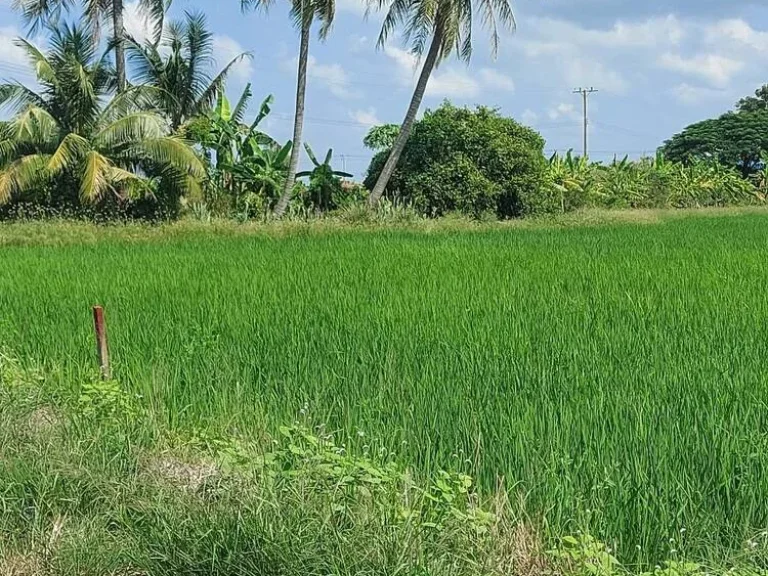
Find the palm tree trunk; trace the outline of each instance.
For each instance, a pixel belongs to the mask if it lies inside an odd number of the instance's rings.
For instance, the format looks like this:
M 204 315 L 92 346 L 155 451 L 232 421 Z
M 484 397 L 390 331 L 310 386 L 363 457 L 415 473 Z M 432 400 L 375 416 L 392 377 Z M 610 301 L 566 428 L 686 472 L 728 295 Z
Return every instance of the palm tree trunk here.
M 425 60 L 407 112 L 396 140 L 392 147 L 390 154 L 369 197 L 369 206 L 376 206 L 380 200 L 398 163 L 400 157 L 407 143 L 427 87 L 428 82 L 438 58 L 442 42 L 442 30 L 439 25 L 435 31 L 429 51 Z
M 300 155 L 304 117 L 309 45 L 311 24 L 311 19 L 307 19 L 302 24 L 298 69 L 297 90 L 294 128 L 290 161 L 282 195 L 275 209 L 275 215 L 280 218 L 284 215 L 292 196 Z
M 113 37 L 115 56 L 115 63 L 117 80 L 118 92 L 124 92 L 127 84 L 126 75 L 126 69 L 125 46 L 124 40 L 125 36 L 124 21 L 124 11 L 123 0 L 112 0 L 113 33 Z

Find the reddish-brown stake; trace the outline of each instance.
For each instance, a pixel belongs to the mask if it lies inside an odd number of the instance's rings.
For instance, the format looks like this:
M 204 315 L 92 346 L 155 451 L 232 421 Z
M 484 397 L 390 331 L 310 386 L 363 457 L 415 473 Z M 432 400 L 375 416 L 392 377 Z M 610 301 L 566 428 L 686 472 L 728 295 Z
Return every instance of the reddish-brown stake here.
M 104 309 L 100 306 L 93 306 L 93 316 L 97 347 L 97 353 L 98 355 L 102 379 L 107 380 L 111 379 L 111 372 L 105 318 Z

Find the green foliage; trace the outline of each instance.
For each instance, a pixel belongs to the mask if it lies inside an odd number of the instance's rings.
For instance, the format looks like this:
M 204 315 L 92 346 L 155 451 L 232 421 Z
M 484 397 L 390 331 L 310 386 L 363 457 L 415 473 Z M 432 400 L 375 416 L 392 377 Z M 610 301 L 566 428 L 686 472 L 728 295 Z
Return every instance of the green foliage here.
M 701 565 L 692 562 L 678 561 L 665 561 L 662 566 L 656 566 L 653 571 L 641 573 L 641 576 L 695 576 L 704 575 L 708 573 Z
M 86 417 L 107 419 L 114 418 L 119 418 L 131 421 L 139 416 L 139 408 L 136 402 L 136 398 L 124 390 L 120 383 L 114 380 L 93 380 L 83 384 L 78 401 L 78 411 Z
M 287 171 L 288 158 L 292 147 L 291 141 L 281 146 L 257 127 L 270 114 L 273 98 L 270 94 L 262 103 L 256 118 L 249 124 L 243 123 L 245 113 L 252 96 L 251 88 L 248 84 L 234 108 L 223 93 L 219 95 L 216 107 L 206 115 L 197 117 L 184 126 L 184 132 L 194 141 L 202 146 L 209 165 L 208 176 L 205 185 L 206 202 L 213 207 L 224 203 L 223 210 L 226 214 L 233 210 L 247 218 L 268 213 L 277 199 Z
M 619 571 L 619 562 L 612 554 L 607 546 L 590 535 L 580 533 L 575 536 L 564 536 L 560 542 L 560 546 L 548 554 L 559 563 L 564 573 L 576 576 L 612 576 Z
M 144 90 L 135 89 L 108 99 L 113 83 L 113 74 L 104 57 L 97 54 L 91 38 L 83 29 L 63 26 L 53 32 L 50 49 L 44 53 L 28 42 L 20 40 L 16 43 L 27 55 L 37 75 L 40 91 L 36 93 L 19 84 L 0 84 L 0 103 L 11 106 L 17 114 L 11 121 L 0 123 L 0 204 L 16 199 L 30 198 L 46 203 L 95 204 L 111 200 L 122 202 L 144 196 L 178 197 L 197 188 L 197 180 L 203 173 L 203 164 L 184 141 L 168 135 L 165 120 L 156 114 L 143 108 Z
M 132 39 L 128 39 L 128 55 L 138 82 L 143 86 L 148 86 L 154 89 L 151 93 L 153 103 L 169 119 L 172 129 L 176 130 L 186 122 L 211 110 L 224 90 L 226 79 L 233 67 L 244 59 L 251 57 L 249 53 L 243 53 L 236 56 L 212 77 L 208 72 L 215 63 L 213 55 L 213 35 L 208 28 L 205 14 L 198 12 L 187 12 L 183 21 L 170 22 L 159 43 L 147 39 L 143 45 Z
M 366 147 L 375 151 L 387 150 L 393 146 L 401 128 L 394 124 L 387 124 L 385 125 L 375 126 L 370 129 L 364 138 L 363 142 Z
M 737 103 L 736 107 L 737 111 L 749 113 L 764 111 L 762 112 L 768 111 L 768 84 L 762 86 L 755 91 L 755 95 L 743 98 Z
M 558 205 L 560 210 L 564 212 L 591 206 L 627 208 L 658 208 L 662 207 L 689 208 L 723 206 L 757 205 L 765 202 L 764 182 L 757 173 L 752 182 L 743 179 L 738 172 L 713 161 L 693 161 L 686 165 L 667 161 L 660 152 L 655 158 L 643 158 L 637 161 L 615 160 L 609 164 L 591 163 L 568 152 L 565 156 L 554 155 L 549 160 L 550 206 Z M 546 193 L 542 192 L 539 198 L 547 198 Z
M 763 110 L 754 112 L 728 113 L 718 118 L 706 120 L 692 125 L 673 137 L 665 143 L 661 150 L 667 160 L 688 164 L 694 161 L 703 161 L 714 160 L 726 166 L 739 169 L 744 177 L 748 177 L 761 167 L 761 157 L 764 150 L 768 149 L 768 111 Z
M 480 107 L 475 110 L 460 108 L 444 103 L 439 109 L 426 112 L 423 119 L 416 123 L 387 191 L 389 198 L 399 198 L 414 205 L 420 211 L 431 216 L 439 216 L 452 211 L 459 211 L 476 217 L 490 210 L 502 218 L 507 218 L 534 213 L 541 210 L 538 197 L 546 179 L 546 163 L 543 156 L 544 141 L 538 134 L 491 109 Z M 365 183 L 369 190 L 376 181 L 389 152 L 383 151 L 373 158 Z

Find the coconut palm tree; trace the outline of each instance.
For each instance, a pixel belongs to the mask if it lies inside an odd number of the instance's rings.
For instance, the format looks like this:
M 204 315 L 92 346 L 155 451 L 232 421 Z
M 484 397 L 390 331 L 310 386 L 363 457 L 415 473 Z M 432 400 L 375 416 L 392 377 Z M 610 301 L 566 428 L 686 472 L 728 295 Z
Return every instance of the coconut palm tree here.
M 94 40 L 98 39 L 103 22 L 109 22 L 112 29 L 111 44 L 114 48 L 117 85 L 119 91 L 125 91 L 127 84 L 126 73 L 124 13 L 124 0 L 45 0 L 14 0 L 13 5 L 33 31 L 46 24 L 57 24 L 62 14 L 71 10 L 79 4 L 82 8 L 84 18 L 94 34 Z M 139 6 L 150 18 L 154 25 L 154 34 L 155 40 L 159 39 L 163 27 L 164 17 L 171 0 L 139 0 Z
M 129 57 L 133 65 L 137 81 L 141 84 L 156 88 L 157 107 L 170 118 L 172 128 L 176 130 L 184 123 L 211 110 L 222 92 L 228 75 L 234 66 L 244 59 L 251 57 L 249 53 L 242 53 L 234 58 L 213 78 L 209 74 L 215 63 L 213 56 L 213 35 L 207 27 L 205 14 L 186 12 L 184 20 L 170 23 L 164 33 L 159 44 L 148 41 L 142 45 L 132 38 L 127 39 Z
M 291 8 L 290 15 L 295 25 L 300 31 L 300 44 L 298 62 L 297 85 L 294 124 L 291 155 L 281 197 L 275 208 L 275 215 L 279 217 L 283 215 L 291 198 L 296 178 L 299 162 L 304 120 L 306 87 L 307 83 L 307 71 L 309 59 L 309 45 L 312 25 L 316 19 L 320 21 L 319 38 L 324 41 L 330 31 L 335 15 L 335 0 L 291 0 Z M 241 6 L 243 10 L 254 8 L 267 8 L 273 4 L 273 0 L 241 0 Z
M 515 20 L 509 0 L 370 0 L 374 8 L 387 10 L 376 46 L 383 47 L 392 33 L 403 25 L 404 39 L 413 55 L 423 60 L 422 68 L 402 125 L 382 171 L 369 198 L 370 205 L 376 205 L 382 196 L 393 173 L 409 137 L 433 70 L 455 51 L 461 60 L 469 62 L 472 52 L 472 26 L 474 17 L 479 15 L 483 23 L 490 30 L 492 55 L 496 56 L 499 40 L 499 27 L 514 30 Z
M 62 24 L 52 33 L 50 49 L 45 53 L 26 40 L 19 39 L 15 44 L 24 50 L 37 76 L 40 91 L 34 91 L 20 83 L 0 84 L 0 106 L 10 106 L 15 112 L 14 119 L 0 124 L 0 205 L 15 196 L 34 192 L 52 186 L 60 193 L 70 192 L 67 187 L 76 189 L 82 203 L 96 203 L 112 193 L 122 198 L 137 192 L 149 192 L 154 180 L 164 189 L 182 193 L 195 189 L 199 178 L 204 177 L 204 167 L 192 148 L 179 138 L 168 135 L 167 121 L 156 113 L 142 109 L 141 102 L 146 98 L 146 88 L 134 88 L 112 98 L 108 98 L 115 84 L 115 74 L 106 54 L 98 56 L 89 30 Z

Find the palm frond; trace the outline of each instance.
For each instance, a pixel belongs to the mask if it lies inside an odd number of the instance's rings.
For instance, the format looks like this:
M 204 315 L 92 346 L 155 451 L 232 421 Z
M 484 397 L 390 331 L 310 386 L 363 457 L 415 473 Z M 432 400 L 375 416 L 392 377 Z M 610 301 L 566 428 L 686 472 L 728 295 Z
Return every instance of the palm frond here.
M 210 83 L 200 95 L 192 108 L 192 114 L 201 114 L 211 108 L 216 100 L 220 92 L 222 91 L 227 78 L 233 67 L 246 58 L 252 58 L 251 54 L 246 52 L 239 55 L 230 61 L 224 68 Z
M 46 108 L 47 104 L 44 98 L 29 88 L 18 82 L 1 84 L 0 87 L 0 107 L 7 107 L 15 111 L 31 106 Z
M 141 142 L 131 145 L 127 153 L 137 158 L 149 161 L 157 165 L 170 168 L 197 178 L 203 178 L 205 174 L 205 168 L 202 162 L 191 147 L 181 139 L 172 137 L 160 137 L 162 138 L 147 139 Z
M 124 116 L 104 127 L 93 136 L 93 143 L 95 147 L 103 151 L 114 150 L 118 147 L 148 139 L 161 138 L 167 131 L 167 124 L 163 118 L 152 112 L 136 112 Z
M 45 54 L 30 42 L 24 38 L 19 38 L 14 41 L 14 45 L 23 50 L 26 54 L 29 61 L 35 72 L 37 79 L 43 84 L 54 86 L 58 85 L 55 71 L 53 67 Z
M 2 133 L 0 136 L 0 167 L 3 167 L 12 161 L 17 157 L 19 149 L 19 144 L 6 127 L 7 126 L 3 126 Z
M 23 21 L 27 24 L 30 34 L 35 34 L 49 22 L 57 22 L 60 18 L 62 13 L 70 10 L 74 4 L 74 0 L 13 0 L 12 7 L 21 14 Z
M 49 147 L 58 140 L 60 129 L 58 122 L 47 110 L 38 107 L 30 106 L 23 112 L 16 117 L 10 124 L 11 129 L 13 133 L 13 137 L 17 142 L 41 148 Z
M 152 44 L 156 46 L 161 42 L 165 21 L 166 13 L 171 4 L 171 0 L 139 0 L 139 6 L 153 24 Z
M 119 189 L 123 192 L 127 191 L 129 197 L 146 196 L 153 196 L 153 191 L 148 179 L 132 172 L 118 167 L 112 166 L 107 172 L 107 177 L 111 184 L 111 188 L 115 190 Z
M 95 150 L 91 150 L 84 156 L 82 171 L 80 175 L 80 195 L 81 201 L 93 203 L 103 198 L 106 193 L 111 189 L 111 183 L 108 176 L 113 166 L 110 160 Z
M 240 98 L 232 111 L 232 118 L 237 124 L 241 123 L 246 112 L 251 99 L 254 96 L 251 88 L 251 83 L 248 83 L 245 88 Z
M 241 10 L 244 12 L 248 10 L 268 10 L 274 2 L 274 0 L 241 0 Z
M 513 10 L 509 0 L 478 0 L 482 18 L 482 23 L 489 31 L 491 35 L 491 42 L 492 56 L 495 58 L 498 53 L 499 37 L 499 26 L 511 32 L 516 29 L 516 22 Z
M 79 161 L 87 154 L 91 147 L 88 141 L 84 138 L 74 133 L 71 133 L 63 138 L 57 149 L 51 157 L 46 168 L 51 175 L 54 176 L 68 170 L 72 170 Z
M 335 0 L 313 0 L 313 7 L 314 11 L 321 23 L 319 31 L 319 36 L 322 40 L 326 39 L 330 32 L 334 21 L 336 8 Z
M 387 13 L 382 24 L 379 36 L 377 42 L 377 47 L 380 48 L 385 45 L 389 37 L 408 17 L 412 5 L 415 0 L 393 0 L 389 6 Z M 387 5 L 387 0 L 378 0 L 378 6 L 382 8 Z
M 117 120 L 128 114 L 139 111 L 145 111 L 153 109 L 158 97 L 163 91 L 153 86 L 140 85 L 130 87 L 125 91 L 113 97 L 103 108 L 99 114 L 96 123 L 99 127 Z
M 49 159 L 49 155 L 33 154 L 21 157 L 0 171 L 0 205 L 7 203 L 14 195 L 36 190 L 45 185 L 49 179 L 46 168 Z

